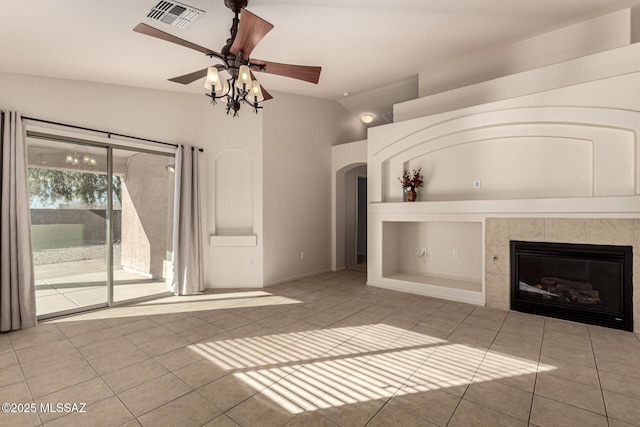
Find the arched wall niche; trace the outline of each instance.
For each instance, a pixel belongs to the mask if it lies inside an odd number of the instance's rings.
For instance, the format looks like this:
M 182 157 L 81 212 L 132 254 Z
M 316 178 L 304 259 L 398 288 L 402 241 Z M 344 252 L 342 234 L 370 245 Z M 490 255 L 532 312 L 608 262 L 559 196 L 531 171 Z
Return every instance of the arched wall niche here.
M 215 222 L 215 235 L 251 235 L 254 231 L 254 163 L 253 158 L 247 152 L 236 149 L 229 149 L 218 154 L 214 160 Z
M 379 179 L 371 188 L 373 201 L 394 202 L 402 201 L 403 194 L 397 180 L 403 169 L 422 167 L 427 183 L 417 200 L 424 201 L 522 199 L 578 197 L 627 196 L 638 194 L 638 146 L 637 136 L 640 113 L 621 109 L 579 107 L 535 107 L 503 110 L 466 116 L 433 124 L 389 143 L 372 156 L 371 166 L 380 170 Z M 473 188 L 476 180 L 482 181 L 479 189 Z

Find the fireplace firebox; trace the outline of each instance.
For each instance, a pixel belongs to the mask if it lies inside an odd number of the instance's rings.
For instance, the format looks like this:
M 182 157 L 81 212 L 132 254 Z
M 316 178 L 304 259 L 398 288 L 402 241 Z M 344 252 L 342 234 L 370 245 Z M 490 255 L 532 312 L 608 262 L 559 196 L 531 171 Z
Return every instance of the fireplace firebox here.
M 633 256 L 631 246 L 620 246 L 510 241 L 511 285 L 511 306 L 513 310 L 630 331 L 633 330 L 632 286 Z

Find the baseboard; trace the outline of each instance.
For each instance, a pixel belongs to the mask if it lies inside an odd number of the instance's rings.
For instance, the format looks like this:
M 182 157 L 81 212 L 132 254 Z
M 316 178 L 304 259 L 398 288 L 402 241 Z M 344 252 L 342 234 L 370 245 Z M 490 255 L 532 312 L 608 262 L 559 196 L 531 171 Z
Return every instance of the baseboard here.
M 315 276 L 333 271 L 330 268 L 322 270 L 318 271 L 290 277 L 282 279 L 277 279 L 279 280 L 264 283 L 263 287 L 268 287 L 276 285 L 306 278 Z
M 476 305 L 485 306 L 485 298 L 484 293 L 453 289 L 437 289 L 440 287 L 432 286 L 427 286 L 413 287 L 405 285 L 386 283 L 378 283 L 367 281 L 368 286 L 376 287 L 391 290 L 441 299 L 446 300 L 459 302 Z

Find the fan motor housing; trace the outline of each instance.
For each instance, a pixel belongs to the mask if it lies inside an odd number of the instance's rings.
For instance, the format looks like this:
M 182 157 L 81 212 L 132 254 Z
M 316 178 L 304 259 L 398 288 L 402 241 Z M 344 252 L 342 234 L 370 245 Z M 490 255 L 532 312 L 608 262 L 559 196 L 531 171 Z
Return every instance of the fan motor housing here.
M 241 9 L 245 8 L 248 4 L 248 0 L 225 0 L 225 6 L 235 12 L 237 12 Z

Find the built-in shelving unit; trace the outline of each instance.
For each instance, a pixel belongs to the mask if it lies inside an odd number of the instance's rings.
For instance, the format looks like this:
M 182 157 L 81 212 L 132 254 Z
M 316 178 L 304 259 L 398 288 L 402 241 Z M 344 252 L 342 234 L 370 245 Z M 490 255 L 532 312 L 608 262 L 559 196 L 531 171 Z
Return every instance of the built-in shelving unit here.
M 436 218 L 401 218 L 397 215 L 391 214 L 393 221 L 381 220 L 382 236 L 380 259 L 382 267 L 379 278 L 373 283 L 378 286 L 441 298 L 451 299 L 471 303 L 482 304 L 484 300 L 482 279 L 483 275 L 483 224 L 481 220 L 453 220 L 441 221 Z
M 638 62 L 628 61 L 638 49 L 637 43 L 627 46 L 480 83 L 412 101 L 398 122 L 369 129 L 368 135 L 368 281 L 369 285 L 481 304 L 503 309 L 509 308 L 509 240 L 540 241 L 558 241 L 628 245 L 634 237 L 640 210 L 640 105 L 629 89 L 640 85 Z M 403 202 L 404 195 L 397 181 L 403 170 L 422 170 L 425 183 L 415 203 Z M 423 239 L 435 268 L 420 265 L 410 252 L 422 246 Z M 468 245 L 460 250 L 461 270 L 451 263 L 451 245 Z M 428 239 L 440 227 L 459 237 L 451 238 L 441 235 L 432 242 Z M 528 88 L 525 92 L 513 89 L 515 77 Z M 482 265 L 466 272 L 466 261 Z M 451 105 L 459 105 L 462 109 L 448 110 Z M 496 101 L 486 103 L 487 94 Z M 592 70 L 587 78 L 583 70 Z
M 369 283 L 375 286 L 452 300 L 478 304 L 485 304 L 485 221 L 487 217 L 535 217 L 572 218 L 578 214 L 583 218 L 618 218 L 626 216 L 633 219 L 640 210 L 640 196 L 620 197 L 598 197 L 451 201 L 417 202 L 375 202 L 369 204 L 369 227 L 376 227 L 379 231 L 370 242 L 370 252 Z M 428 252 L 423 259 L 420 254 L 425 247 Z M 453 249 L 458 250 L 458 259 L 453 256 Z

